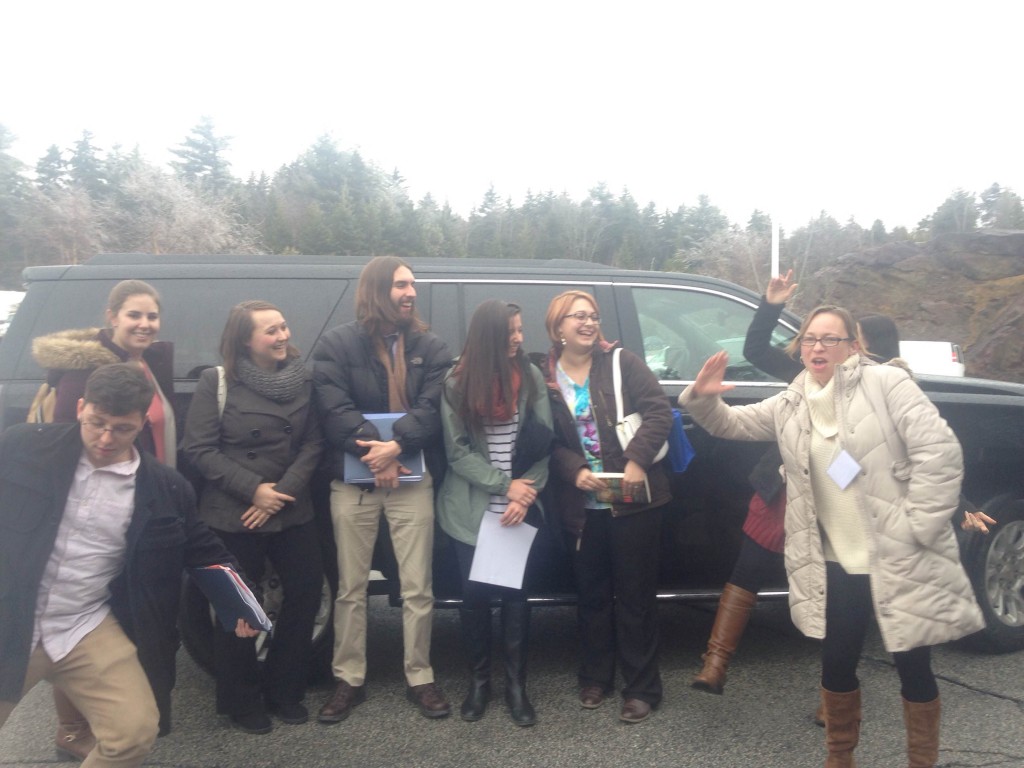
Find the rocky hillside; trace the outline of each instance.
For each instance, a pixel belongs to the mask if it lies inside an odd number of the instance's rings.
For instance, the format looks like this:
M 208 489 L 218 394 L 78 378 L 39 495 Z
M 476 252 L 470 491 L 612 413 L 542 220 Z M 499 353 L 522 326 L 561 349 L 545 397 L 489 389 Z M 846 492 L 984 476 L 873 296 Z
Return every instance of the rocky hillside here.
M 1000 231 L 940 236 L 926 243 L 893 243 L 842 257 L 810 278 L 802 279 L 797 310 L 802 312 L 819 303 L 834 303 L 850 308 L 855 314 L 886 313 L 896 320 L 903 339 L 944 340 L 960 343 L 965 353 L 968 375 L 1024 383 L 1024 231 Z

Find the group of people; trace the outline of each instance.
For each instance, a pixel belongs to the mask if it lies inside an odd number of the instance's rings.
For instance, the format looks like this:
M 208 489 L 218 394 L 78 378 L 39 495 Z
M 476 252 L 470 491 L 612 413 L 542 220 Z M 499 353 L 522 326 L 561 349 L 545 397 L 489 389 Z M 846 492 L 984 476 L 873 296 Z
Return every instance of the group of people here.
M 222 365 L 203 371 L 187 414 L 175 414 L 170 343 L 156 341 L 161 312 L 159 294 L 144 281 L 123 281 L 110 293 L 105 326 L 37 338 L 33 351 L 56 397 L 49 424 L 16 425 L 0 436 L 0 466 L 6 489 L 0 500 L 0 726 L 21 696 L 43 678 L 54 684 L 58 750 L 91 766 L 136 766 L 170 725 L 178 593 L 182 567 L 230 563 L 257 587 L 270 561 L 285 593 L 265 667 L 257 665 L 255 630 L 240 619 L 232 632 L 215 632 L 216 708 L 240 731 L 257 734 L 310 718 L 303 702 L 323 572 L 310 486 L 318 467 L 330 474 L 330 509 L 338 562 L 332 669 L 337 685 L 315 717 L 324 725 L 342 722 L 366 697 L 367 586 L 381 517 L 388 524 L 401 587 L 406 697 L 428 718 L 446 717 L 453 708 L 435 680 L 430 657 L 435 516 L 458 565 L 463 597 L 460 615 L 469 682 L 458 713 L 466 722 L 482 719 L 492 698 L 492 607 L 498 606 L 506 708 L 516 726 L 538 722 L 526 689 L 530 612 L 524 587 L 472 578 L 483 523 L 496 520 L 498 533 L 529 523 L 561 528 L 576 579 L 580 652 L 577 693 L 580 706 L 596 710 L 621 685 L 620 721 L 641 723 L 662 700 L 656 596 L 662 510 L 670 499 L 669 477 L 659 458 L 673 415 L 659 382 L 640 357 L 604 338 L 595 297 L 572 289 L 552 299 L 545 320 L 551 351 L 535 364 L 524 353 L 521 309 L 497 298 L 477 306 L 457 358 L 417 315 L 415 277 L 409 263 L 389 255 L 368 261 L 356 290 L 356 320 L 323 333 L 305 366 L 280 308 L 256 299 L 232 307 L 220 343 Z M 963 458 L 953 433 L 904 370 L 870 360 L 850 314 L 836 306 L 812 310 L 787 354 L 768 347 L 770 327 L 795 288 L 790 275 L 773 280 L 748 337 L 748 358 L 792 384 L 780 394 L 754 406 L 727 407 L 724 352 L 712 357 L 679 400 L 708 432 L 731 439 L 777 441 L 781 453 L 767 459 L 771 490 L 759 489 L 761 517 L 752 502 L 740 563 L 726 587 L 697 686 L 719 693 L 766 567 L 777 562 L 784 537 L 794 622 L 809 636 L 823 639 L 822 702 L 830 767 L 851 765 L 861 714 L 856 668 L 869 619 L 874 614 L 902 679 L 911 766 L 935 765 L 938 743 L 938 696 L 928 646 L 978 630 L 982 621 L 948 524 L 958 501 Z M 357 457 L 373 477 L 370 483 L 346 482 L 346 455 Z M 173 469 L 179 444 L 199 492 Z M 618 428 L 624 414 L 639 414 L 639 426 L 627 441 Z M 618 474 L 626 500 L 609 500 L 607 473 Z M 388 436 L 375 427 L 374 414 L 399 414 Z M 422 454 L 426 461 L 413 480 L 401 457 Z M 965 522 L 980 529 L 991 520 L 979 515 Z

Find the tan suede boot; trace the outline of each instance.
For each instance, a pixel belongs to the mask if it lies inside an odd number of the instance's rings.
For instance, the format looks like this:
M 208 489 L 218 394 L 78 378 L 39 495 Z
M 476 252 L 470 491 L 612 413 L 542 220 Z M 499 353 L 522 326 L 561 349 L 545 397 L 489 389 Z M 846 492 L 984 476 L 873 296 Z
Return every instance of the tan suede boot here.
M 723 692 L 728 664 L 737 647 L 757 598 L 756 594 L 727 582 L 721 596 L 706 653 L 702 656 L 704 663 L 702 670 L 692 681 L 691 687 L 719 695 Z
M 903 708 L 907 739 L 908 768 L 932 768 L 937 764 L 941 710 L 940 701 L 937 696 L 933 701 L 922 703 L 909 702 L 903 699 Z
M 856 768 L 853 754 L 858 742 L 861 718 L 861 696 L 860 689 L 845 693 L 835 693 L 822 688 L 821 690 L 825 721 L 826 743 L 828 753 L 825 768 Z
M 53 688 L 54 705 L 59 720 L 55 738 L 55 742 L 58 758 L 62 760 L 72 760 L 83 761 L 96 745 L 96 740 L 87 721 L 84 716 L 59 688 Z

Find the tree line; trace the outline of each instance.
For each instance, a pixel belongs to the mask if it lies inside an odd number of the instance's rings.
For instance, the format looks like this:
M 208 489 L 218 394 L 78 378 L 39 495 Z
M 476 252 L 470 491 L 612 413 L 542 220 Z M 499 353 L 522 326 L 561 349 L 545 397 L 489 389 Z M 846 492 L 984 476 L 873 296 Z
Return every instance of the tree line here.
M 167 170 L 145 160 L 138 149 L 100 149 L 86 130 L 71 148 L 52 147 L 29 169 L 8 152 L 15 138 L 0 124 L 0 287 L 19 287 L 21 269 L 32 264 L 75 264 L 101 252 L 373 255 L 391 253 L 412 259 L 427 256 L 539 259 L 568 258 L 628 268 L 701 272 L 761 289 L 769 268 L 770 216 L 756 209 L 744 224 L 732 223 L 704 194 L 693 205 L 662 211 L 653 202 L 642 206 L 626 189 L 617 194 L 598 184 L 582 201 L 551 192 L 529 194 L 519 206 L 490 189 L 466 218 L 426 194 L 420 201 L 411 200 L 399 171 L 386 172 L 354 151 L 345 151 L 325 136 L 274 174 L 235 178 L 225 157 L 231 138 L 217 135 L 211 119 L 204 117 L 172 152 L 174 159 Z M 841 223 L 824 211 L 804 226 L 783 234 L 780 249 L 783 263 L 795 265 L 799 274 L 811 274 L 843 254 L 892 241 L 921 241 L 946 232 L 968 232 L 979 228 L 1024 229 L 1024 206 L 1015 191 L 995 184 L 978 194 L 958 188 L 911 232 L 899 226 L 889 231 L 879 219 L 866 229 L 852 219 Z

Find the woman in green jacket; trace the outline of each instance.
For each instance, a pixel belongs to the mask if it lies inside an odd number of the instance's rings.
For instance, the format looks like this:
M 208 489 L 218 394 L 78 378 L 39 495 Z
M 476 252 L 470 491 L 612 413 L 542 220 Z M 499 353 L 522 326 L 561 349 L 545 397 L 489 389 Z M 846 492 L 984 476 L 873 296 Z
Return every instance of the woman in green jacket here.
M 551 410 L 541 372 L 528 361 L 522 347 L 523 337 L 520 307 L 500 300 L 487 300 L 475 310 L 461 356 L 447 378 L 441 408 L 448 467 L 435 507 L 441 528 L 452 538 L 462 581 L 463 601 L 460 617 L 471 673 L 469 691 L 460 709 L 463 720 L 476 721 L 483 717 L 490 696 L 491 600 L 499 600 L 506 675 L 505 698 L 513 721 L 520 726 L 534 725 L 537 717 L 524 689 L 529 615 L 525 590 L 470 580 L 478 533 L 487 513 L 496 515 L 502 527 L 520 526 L 548 479 L 548 457 L 552 434 Z

